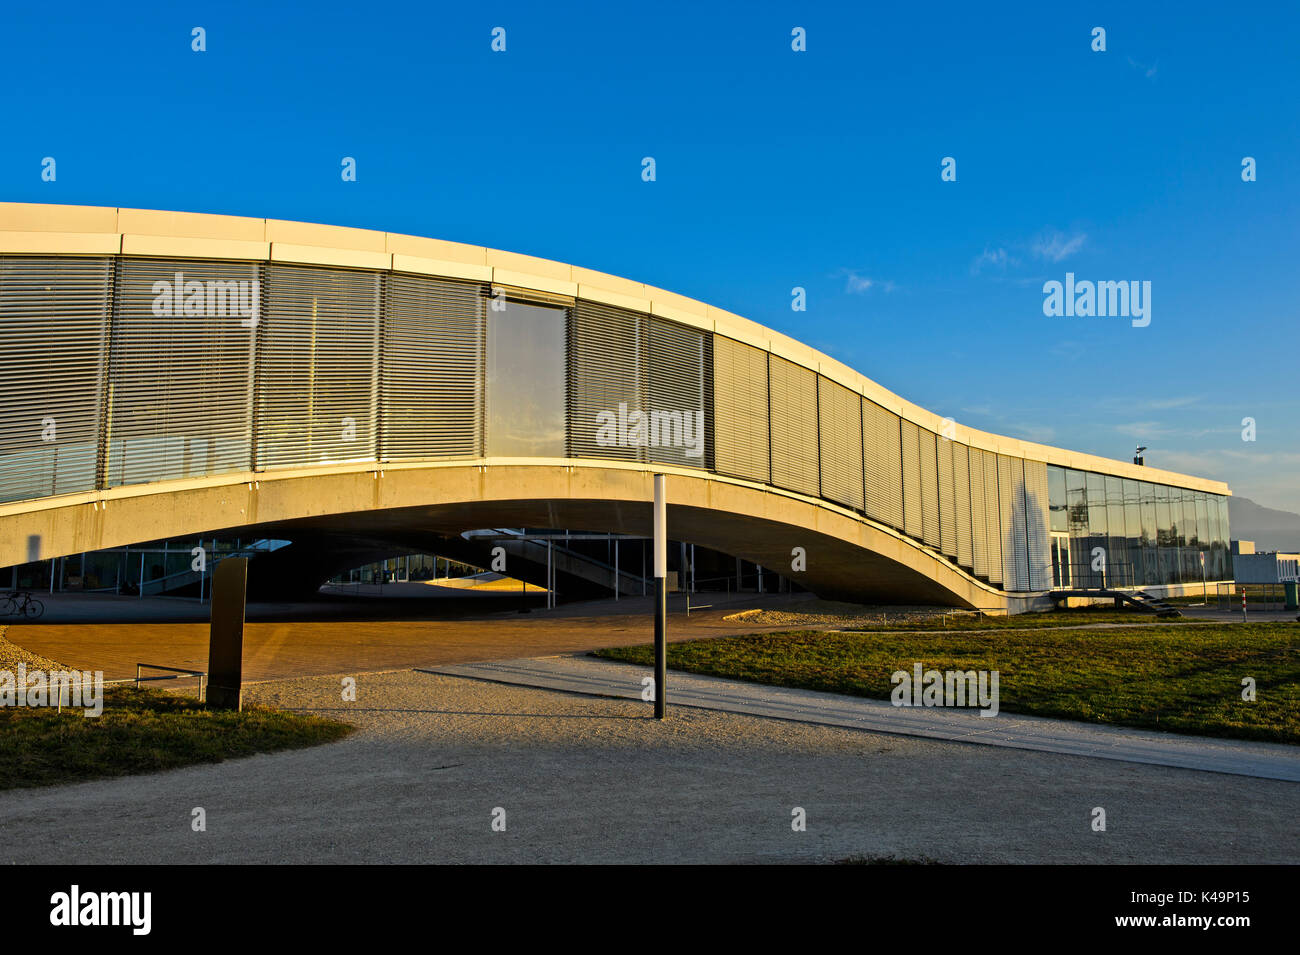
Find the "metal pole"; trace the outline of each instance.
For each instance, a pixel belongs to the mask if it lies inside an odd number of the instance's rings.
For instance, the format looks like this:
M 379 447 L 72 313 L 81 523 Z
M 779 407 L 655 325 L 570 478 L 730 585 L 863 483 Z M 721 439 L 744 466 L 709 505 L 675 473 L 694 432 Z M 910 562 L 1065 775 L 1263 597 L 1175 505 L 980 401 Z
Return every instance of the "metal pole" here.
M 1243 585 L 1241 593 L 1242 595 L 1242 618 L 1243 622 L 1247 622 L 1247 600 L 1246 589 Z
M 547 594 L 546 605 L 547 609 L 551 609 L 552 605 L 553 591 L 553 581 L 552 572 L 553 562 L 552 557 L 553 545 L 553 541 L 548 538 L 547 543 L 547 561 L 546 580 Z
M 613 543 L 614 565 L 614 598 L 617 603 L 620 591 L 619 568 L 619 542 L 616 538 Z
M 653 538 L 654 542 L 655 608 L 654 638 L 655 652 L 654 700 L 654 717 L 661 720 L 665 717 L 666 677 L 666 632 L 667 598 L 666 582 L 667 564 L 666 479 L 664 474 L 655 474 L 654 479 Z
M 145 565 L 145 554 L 143 550 L 141 552 L 139 585 L 138 590 L 138 598 L 142 598 L 143 596 Z

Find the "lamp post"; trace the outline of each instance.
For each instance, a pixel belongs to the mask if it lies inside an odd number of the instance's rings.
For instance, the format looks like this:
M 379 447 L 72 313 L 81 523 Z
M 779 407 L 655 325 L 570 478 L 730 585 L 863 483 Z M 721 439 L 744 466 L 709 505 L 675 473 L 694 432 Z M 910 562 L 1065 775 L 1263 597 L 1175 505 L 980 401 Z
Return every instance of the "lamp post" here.
M 654 479 L 653 539 L 655 590 L 655 612 L 654 635 L 655 668 L 654 685 L 654 717 L 661 720 L 665 717 L 666 675 L 667 549 L 666 512 L 666 475 L 656 474 Z

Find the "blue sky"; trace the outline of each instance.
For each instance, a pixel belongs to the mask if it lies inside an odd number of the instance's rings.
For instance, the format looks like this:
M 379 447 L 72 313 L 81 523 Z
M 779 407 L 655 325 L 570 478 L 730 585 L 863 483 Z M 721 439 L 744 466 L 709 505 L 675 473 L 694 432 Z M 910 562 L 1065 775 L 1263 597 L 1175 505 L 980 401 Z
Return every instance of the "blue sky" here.
M 1118 458 L 1148 444 L 1147 463 L 1216 478 L 1263 504 L 1300 511 L 1300 185 L 1300 14 L 1295 4 L 1214 5 L 1196 3 L 1055 5 L 657 4 L 170 4 L 121 6 L 8 4 L 0 16 L 0 77 L 7 92 L 0 198 L 270 216 L 414 233 L 540 255 L 645 281 L 737 312 L 815 345 L 913 401 L 975 427 Z M 1045 317 L 1042 284 L 1070 271 L 1080 279 L 1151 281 L 1151 325 L 1139 329 L 1123 318 Z M 207 52 L 190 51 L 191 27 L 207 29 Z M 341 181 L 341 157 L 357 158 L 358 181 Z M 40 181 L 42 157 L 56 157 L 57 182 Z M 807 312 L 790 310 L 792 287 L 807 288 Z M 957 159 L 957 181 L 940 181 L 942 157 Z M 507 52 L 489 50 L 494 26 L 506 28 Z M 641 157 L 656 158 L 657 181 L 641 181 Z M 1258 181 L 1241 181 L 1242 157 L 1256 158 Z M 793 27 L 807 29 L 807 52 L 790 50 Z M 1242 418 L 1256 419 L 1257 441 L 1242 441 Z M 1106 52 L 1090 49 L 1095 26 L 1106 28 Z

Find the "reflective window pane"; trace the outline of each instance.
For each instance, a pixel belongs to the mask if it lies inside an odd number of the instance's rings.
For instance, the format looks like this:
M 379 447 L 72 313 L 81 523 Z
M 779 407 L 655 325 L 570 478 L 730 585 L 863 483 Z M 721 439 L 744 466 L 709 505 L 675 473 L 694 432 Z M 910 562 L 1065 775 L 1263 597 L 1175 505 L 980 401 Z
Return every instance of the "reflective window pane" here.
M 1050 529 L 1054 532 L 1066 532 L 1069 528 L 1069 516 L 1068 512 L 1065 469 L 1049 465 L 1047 469 L 1050 522 Z
M 498 457 L 565 457 L 565 340 L 566 310 L 508 301 L 504 310 L 488 309 L 487 400 L 487 455 Z

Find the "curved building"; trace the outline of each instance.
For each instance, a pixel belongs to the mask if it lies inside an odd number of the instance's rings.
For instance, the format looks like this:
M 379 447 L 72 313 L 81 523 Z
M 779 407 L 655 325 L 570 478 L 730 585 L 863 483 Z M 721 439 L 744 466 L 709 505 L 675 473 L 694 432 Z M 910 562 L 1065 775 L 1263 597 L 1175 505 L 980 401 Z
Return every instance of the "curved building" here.
M 918 407 L 826 355 L 739 316 L 656 288 L 558 262 L 433 239 L 287 221 L 108 208 L 0 203 L 0 568 L 138 542 L 217 532 L 283 537 L 328 530 L 383 541 L 493 527 L 542 527 L 647 534 L 653 473 L 670 474 L 670 536 L 763 565 L 820 593 L 857 599 L 1017 610 L 1044 603 L 1053 588 L 1154 586 L 1167 592 L 1229 577 L 1226 484 L 979 432 Z

